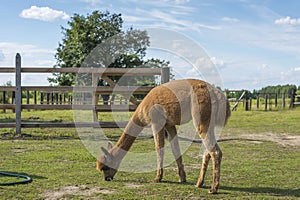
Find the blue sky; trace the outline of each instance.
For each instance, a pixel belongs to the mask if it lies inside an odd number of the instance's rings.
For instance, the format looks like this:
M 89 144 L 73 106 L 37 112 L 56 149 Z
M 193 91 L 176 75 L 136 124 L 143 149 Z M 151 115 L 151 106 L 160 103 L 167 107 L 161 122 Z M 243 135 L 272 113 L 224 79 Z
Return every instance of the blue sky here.
M 0 66 L 14 66 L 14 57 L 17 52 L 21 53 L 23 66 L 45 66 L 52 67 L 55 63 L 54 54 L 57 47 L 62 38 L 61 26 L 67 27 L 67 22 L 74 13 L 85 15 L 95 10 L 103 11 L 107 10 L 113 13 L 121 13 L 124 21 L 124 31 L 130 27 L 141 29 L 158 28 L 175 32 L 192 40 L 202 48 L 216 68 L 223 82 L 223 87 L 233 89 L 258 89 L 267 85 L 290 84 L 300 85 L 300 16 L 299 12 L 300 6 L 300 1 L 296 0 L 279 1 L 275 0 L 157 0 L 146 1 L 138 0 L 123 1 L 119 0 L 75 0 L 71 1 L 63 0 L 4 0 L 0 5 L 0 19 L 1 23 L 0 44 Z M 182 77 L 188 77 L 192 73 L 187 73 L 190 69 L 182 67 L 184 62 L 167 55 L 149 51 L 149 54 L 170 60 L 172 68 Z M 47 85 L 46 75 L 24 75 L 23 83 L 27 85 Z M 0 75 L 0 85 L 9 80 L 13 81 L 13 75 Z M 199 75 L 199 78 L 206 78 Z M 192 76 L 197 77 L 197 73 Z

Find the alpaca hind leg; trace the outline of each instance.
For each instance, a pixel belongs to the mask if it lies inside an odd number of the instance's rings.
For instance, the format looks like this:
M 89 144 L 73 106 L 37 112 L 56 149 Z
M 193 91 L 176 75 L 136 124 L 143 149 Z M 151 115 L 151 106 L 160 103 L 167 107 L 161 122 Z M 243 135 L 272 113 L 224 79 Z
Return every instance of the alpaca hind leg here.
M 155 127 L 156 126 L 152 127 L 154 136 L 155 146 L 156 151 L 157 155 L 157 173 L 156 178 L 152 181 L 155 182 L 161 182 L 163 175 L 163 168 L 164 150 L 164 133 L 165 133 L 164 129 L 157 132 L 156 131 Z
M 211 157 L 208 151 L 206 150 L 203 155 L 202 164 L 200 174 L 197 182 L 196 187 L 202 187 L 204 183 L 204 180 L 205 176 L 209 161 Z
M 171 147 L 173 155 L 176 161 L 178 167 L 179 181 L 180 182 L 186 182 L 186 174 L 184 168 L 184 166 L 182 162 L 182 157 L 179 144 L 178 139 L 176 128 L 175 126 L 171 126 L 166 128 L 168 132 L 169 136 L 169 140 Z
M 205 172 L 210 158 L 211 158 L 212 162 L 213 174 L 213 178 L 212 182 L 211 189 L 208 193 L 216 194 L 219 186 L 220 176 L 220 169 L 222 156 L 222 152 L 219 146 L 216 141 L 213 127 L 209 127 L 207 130 L 208 130 L 205 135 L 204 133 L 206 132 L 202 131 L 200 131 L 203 144 L 206 149 L 207 152 L 205 152 L 202 166 L 199 178 L 196 186 L 200 187 L 202 183 L 203 186 Z M 199 129 L 201 130 L 205 130 L 206 129 Z
M 220 176 L 220 171 L 222 155 L 222 152 L 218 144 L 215 144 L 214 150 L 211 152 L 210 153 L 212 159 L 213 173 L 213 181 L 211 187 L 211 191 L 210 189 L 209 193 L 216 194 L 219 186 Z

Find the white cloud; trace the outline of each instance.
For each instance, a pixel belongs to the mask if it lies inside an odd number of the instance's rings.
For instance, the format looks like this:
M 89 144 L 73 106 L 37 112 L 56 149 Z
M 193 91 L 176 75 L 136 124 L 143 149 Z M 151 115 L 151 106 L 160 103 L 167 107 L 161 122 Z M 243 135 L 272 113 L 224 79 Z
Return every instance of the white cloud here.
M 145 17 L 135 16 L 128 15 L 126 14 L 122 14 L 122 19 L 123 17 L 124 21 L 129 22 L 136 22 L 134 23 L 139 22 L 151 22 L 153 19 Z
M 51 22 L 60 19 L 67 20 L 71 17 L 63 11 L 60 11 L 52 9 L 48 7 L 42 7 L 32 6 L 28 9 L 24 9 L 21 13 L 20 16 L 24 18 L 34 19 Z
M 219 69 L 224 69 L 226 66 L 225 62 L 224 61 L 224 60 L 216 58 L 217 57 L 211 57 L 210 59 L 213 64 Z
M 190 0 L 175 0 L 175 4 L 184 4 L 190 2 Z
M 28 44 L 13 43 L 7 42 L 0 42 L 0 52 L 2 52 L 3 58 L 0 62 L 0 66 L 13 66 L 14 64 L 14 60 L 16 53 L 20 53 L 22 57 L 22 65 L 25 66 L 35 66 L 39 65 L 40 66 L 46 64 L 54 63 L 54 56 L 55 50 L 40 48 L 34 45 Z
M 199 32 L 203 29 L 215 30 L 219 30 L 222 28 L 219 26 L 209 25 L 201 23 L 188 20 L 180 19 L 173 15 L 169 13 L 161 11 L 157 9 L 147 10 L 140 9 L 136 9 L 136 13 L 144 16 L 148 16 L 152 20 L 153 24 L 157 24 L 160 26 L 165 26 L 171 29 L 176 30 L 183 30 L 187 29 Z
M 2 51 L 0 49 L 0 61 L 4 60 L 5 58 L 5 57 Z
M 223 21 L 233 23 L 238 22 L 240 21 L 236 18 L 227 17 L 223 17 L 222 20 Z
M 296 19 L 297 18 L 291 18 L 290 16 L 286 16 L 288 17 L 278 19 L 274 21 L 276 22 L 273 23 L 280 25 L 299 25 L 300 23 L 300 18 Z
M 300 73 L 300 67 L 296 67 L 295 69 L 294 67 L 294 71 L 299 71 Z
M 95 4 L 103 3 L 103 0 L 80 0 L 83 2 L 88 3 L 92 5 L 97 5 Z
M 0 59 L 0 67 L 14 67 L 15 63 L 15 59 L 16 53 L 20 53 L 22 60 L 22 66 L 27 67 L 27 66 L 34 67 L 52 67 L 55 63 L 54 55 L 55 51 L 50 49 L 41 48 L 35 45 L 29 44 L 14 43 L 6 42 L 0 42 L 0 57 L 2 53 L 3 59 Z M 47 77 L 51 75 L 46 73 L 40 74 L 29 74 L 25 73 L 27 74 L 22 75 L 22 85 L 49 85 L 48 80 L 47 82 Z M 14 74 L 7 74 L 1 75 L 0 73 L 0 85 L 2 85 L 6 82 L 10 80 L 14 83 Z
M 260 64 L 257 68 L 258 71 L 269 70 L 270 68 L 271 67 L 267 64 L 263 63 L 264 64 Z

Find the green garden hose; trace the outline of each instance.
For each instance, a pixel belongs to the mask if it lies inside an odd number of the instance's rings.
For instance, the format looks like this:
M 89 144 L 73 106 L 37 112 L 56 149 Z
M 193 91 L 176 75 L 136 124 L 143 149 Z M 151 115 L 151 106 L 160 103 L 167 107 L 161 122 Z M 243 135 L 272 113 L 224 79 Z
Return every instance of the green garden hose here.
M 28 175 L 23 175 L 15 173 L 12 173 L 0 171 L 0 175 L 14 177 L 24 178 L 26 180 L 24 180 L 13 182 L 0 183 L 0 186 L 6 186 L 19 184 L 23 184 L 30 183 L 32 181 L 31 177 L 27 176 Z

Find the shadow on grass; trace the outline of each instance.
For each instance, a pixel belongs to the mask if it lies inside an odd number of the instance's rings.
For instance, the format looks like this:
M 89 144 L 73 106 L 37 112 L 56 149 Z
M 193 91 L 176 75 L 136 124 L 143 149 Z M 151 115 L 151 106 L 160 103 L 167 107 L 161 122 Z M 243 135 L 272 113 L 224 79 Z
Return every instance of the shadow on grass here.
M 20 140 L 39 140 L 56 139 L 60 140 L 69 139 L 78 139 L 80 138 L 76 135 L 68 136 L 50 135 L 37 135 L 24 133 L 20 134 L 17 134 L 13 132 L 7 132 L 5 133 L 1 133 L 0 135 L 0 139 L 3 140 L 9 140 L 13 139 Z
M 281 196 L 300 197 L 300 189 L 283 189 L 279 188 L 263 187 L 252 187 L 248 188 L 236 187 L 220 186 L 220 189 L 223 190 L 234 191 L 251 193 L 260 194 L 267 194 L 280 197 Z M 222 190 L 221 193 L 223 193 Z
M 30 184 L 33 180 L 38 179 L 48 179 L 45 177 L 36 175 L 32 175 L 25 173 L 14 172 L 8 171 L 1 171 L 0 173 L 0 177 L 7 177 L 6 181 L 0 182 L 0 188 L 4 187 L 17 185 L 22 184 Z
M 33 179 L 49 179 L 47 177 L 35 175 L 25 173 L 10 171 L 0 171 L 3 172 L 11 174 L 18 174 L 26 176 L 29 176 Z
M 141 179 L 143 180 L 136 180 L 134 179 L 129 181 L 132 183 L 141 184 L 151 183 L 158 184 L 169 184 L 182 185 L 186 185 L 195 186 L 196 188 L 195 183 L 189 182 L 183 182 L 183 183 L 178 181 L 162 180 L 161 182 L 155 183 L 150 179 L 148 180 Z M 115 180 L 113 181 L 128 183 L 128 180 Z M 204 188 L 206 188 L 205 186 Z M 208 186 L 207 188 L 209 188 Z
M 264 187 L 252 187 L 246 188 L 238 187 L 220 186 L 219 190 L 219 194 L 225 194 L 223 195 L 229 194 L 228 190 L 229 191 L 243 192 L 255 194 L 269 195 L 271 196 L 282 197 L 286 196 L 287 197 L 300 197 L 300 189 L 284 189 L 280 188 Z M 161 183 L 166 184 L 183 185 L 192 186 L 196 187 L 194 182 L 186 182 L 182 183 L 174 181 L 164 180 L 162 180 L 159 184 Z M 131 180 L 130 182 L 138 184 L 152 183 L 152 181 L 150 180 Z M 210 185 L 205 185 L 200 188 L 206 189 L 210 189 Z M 128 183 L 128 180 L 118 180 L 116 181 L 121 182 Z

